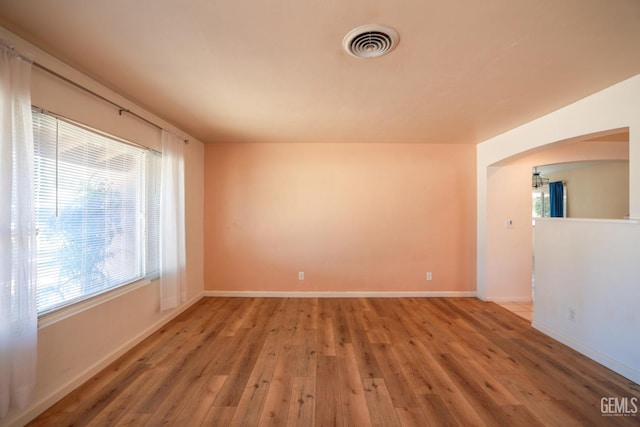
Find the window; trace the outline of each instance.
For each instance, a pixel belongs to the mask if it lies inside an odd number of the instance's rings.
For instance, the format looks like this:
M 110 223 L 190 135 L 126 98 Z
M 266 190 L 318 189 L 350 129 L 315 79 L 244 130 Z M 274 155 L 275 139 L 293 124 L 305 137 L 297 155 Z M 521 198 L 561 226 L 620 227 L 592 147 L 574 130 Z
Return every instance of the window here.
M 532 217 L 550 217 L 551 208 L 550 207 L 550 200 L 549 185 L 545 184 L 544 186 L 532 189 Z M 567 217 L 567 186 L 563 184 L 563 208 L 564 216 Z
M 533 189 L 532 194 L 532 217 L 550 217 L 550 205 L 549 188 L 548 184 L 544 186 L 539 188 Z
M 35 217 L 37 230 L 37 307 L 40 315 L 156 274 L 158 269 L 159 169 L 161 165 L 159 154 L 133 145 L 34 110 L 33 114 L 34 148 Z

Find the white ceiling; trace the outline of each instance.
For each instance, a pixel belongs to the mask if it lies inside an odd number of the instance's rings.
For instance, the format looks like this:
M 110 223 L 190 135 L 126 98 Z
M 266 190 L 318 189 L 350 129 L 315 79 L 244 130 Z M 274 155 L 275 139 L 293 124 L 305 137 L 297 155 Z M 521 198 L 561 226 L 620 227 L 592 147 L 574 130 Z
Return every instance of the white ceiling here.
M 1 0 L 0 25 L 49 52 L 205 142 L 232 141 L 478 143 L 639 73 L 640 69 L 640 1 L 636 0 L 385 0 L 234 0 Z M 342 51 L 342 38 L 354 27 L 370 23 L 385 24 L 398 30 L 401 42 L 393 52 L 376 59 L 357 59 Z

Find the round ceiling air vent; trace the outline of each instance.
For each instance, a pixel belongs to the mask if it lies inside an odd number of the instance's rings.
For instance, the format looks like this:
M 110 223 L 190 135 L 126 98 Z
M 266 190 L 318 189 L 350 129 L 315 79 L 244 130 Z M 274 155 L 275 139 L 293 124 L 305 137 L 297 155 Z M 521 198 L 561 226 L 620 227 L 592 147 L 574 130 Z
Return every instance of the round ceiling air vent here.
M 392 28 L 380 25 L 370 24 L 355 28 L 346 35 L 343 41 L 344 49 L 352 56 L 363 58 L 373 58 L 381 56 L 393 50 L 399 41 L 398 33 Z

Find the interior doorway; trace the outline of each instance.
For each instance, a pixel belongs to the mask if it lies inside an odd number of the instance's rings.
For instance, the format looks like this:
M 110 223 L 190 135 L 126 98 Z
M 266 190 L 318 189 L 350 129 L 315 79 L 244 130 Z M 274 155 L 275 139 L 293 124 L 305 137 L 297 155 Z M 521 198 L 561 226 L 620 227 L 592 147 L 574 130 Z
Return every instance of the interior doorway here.
M 624 129 L 594 137 L 588 136 L 551 144 L 542 149 L 519 155 L 487 167 L 487 245 L 486 278 L 488 286 L 487 299 L 501 304 L 515 312 L 533 311 L 536 281 L 535 272 L 535 219 L 550 216 L 550 191 L 546 182 L 543 188 L 533 188 L 534 167 L 551 181 L 563 181 L 562 216 L 571 217 L 572 199 L 576 192 L 575 183 L 555 176 L 558 165 L 578 162 L 617 161 L 628 161 L 629 152 L 628 131 Z M 597 184 L 590 183 L 591 189 Z

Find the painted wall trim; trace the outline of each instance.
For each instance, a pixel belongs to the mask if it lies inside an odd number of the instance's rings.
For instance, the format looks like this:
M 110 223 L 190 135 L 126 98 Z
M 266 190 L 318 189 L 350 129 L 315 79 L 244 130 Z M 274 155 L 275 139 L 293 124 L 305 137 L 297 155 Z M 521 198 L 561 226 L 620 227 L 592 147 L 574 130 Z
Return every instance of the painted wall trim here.
M 167 315 L 133 338 L 98 361 L 79 375 L 60 387 L 49 395 L 32 404 L 29 408 L 14 419 L 10 420 L 8 426 L 21 426 L 25 425 L 56 403 L 85 382 L 115 361 L 124 354 L 186 310 L 202 298 L 202 293 L 188 301 L 180 307 Z
M 241 297 L 280 298 L 378 298 L 429 297 L 476 297 L 476 291 L 424 291 L 370 292 L 348 291 L 340 292 L 286 291 L 204 291 L 204 297 Z
M 640 372 L 609 357 L 566 336 L 541 322 L 533 320 L 532 327 L 588 357 L 619 374 L 636 383 L 640 384 Z

